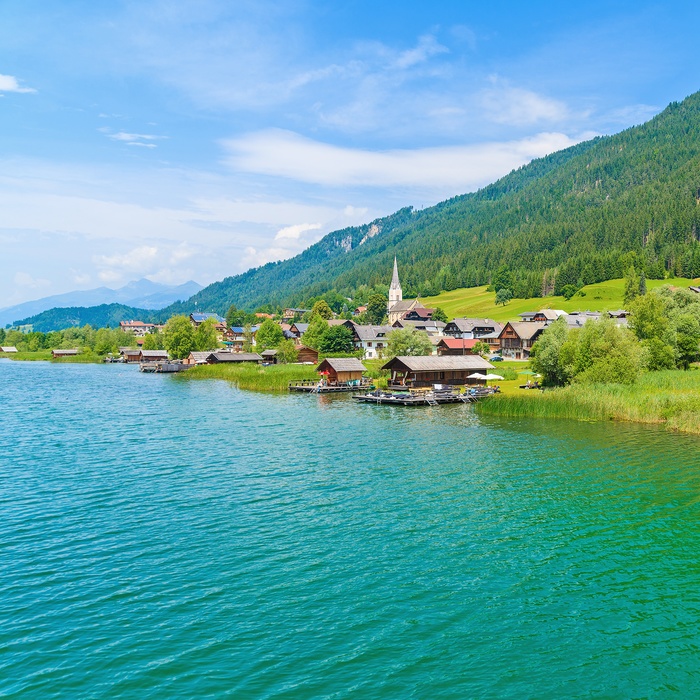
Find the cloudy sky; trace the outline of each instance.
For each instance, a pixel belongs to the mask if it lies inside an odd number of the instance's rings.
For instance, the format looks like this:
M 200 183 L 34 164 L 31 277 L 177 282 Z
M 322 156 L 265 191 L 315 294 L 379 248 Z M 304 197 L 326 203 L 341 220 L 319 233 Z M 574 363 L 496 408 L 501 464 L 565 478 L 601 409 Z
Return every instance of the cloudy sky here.
M 407 205 L 421 207 L 482 186 L 527 161 L 596 134 L 615 132 L 650 118 L 668 103 L 700 89 L 696 56 L 700 8 L 697 2 L 521 2 L 421 1 L 185 0 L 96 2 L 92 0 L 3 0 L 0 50 L 0 307 L 55 293 L 104 285 L 114 287 L 144 276 L 163 283 L 210 282 L 263 263 L 293 255 L 331 230 L 368 221 Z

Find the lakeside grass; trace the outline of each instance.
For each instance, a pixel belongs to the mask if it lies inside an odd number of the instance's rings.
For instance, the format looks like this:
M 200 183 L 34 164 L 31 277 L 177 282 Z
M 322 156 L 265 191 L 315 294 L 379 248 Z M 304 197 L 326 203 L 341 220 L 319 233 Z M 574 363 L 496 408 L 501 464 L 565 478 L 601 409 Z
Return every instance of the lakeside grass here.
M 173 375 L 178 379 L 222 379 L 231 382 L 241 389 L 256 391 L 281 393 L 287 391 L 289 382 L 297 380 L 318 380 L 318 375 L 315 370 L 315 365 L 302 365 L 296 364 L 263 366 L 250 363 L 233 364 L 223 364 L 199 365 L 180 373 Z
M 657 424 L 663 424 L 668 430 L 700 434 L 700 370 L 692 369 L 688 371 L 676 370 L 647 373 L 634 385 L 574 385 L 542 392 L 518 390 L 491 397 L 477 405 L 478 414 L 508 417 L 559 418 L 583 421 L 605 421 L 610 420 Z
M 585 286 L 581 290 L 585 296 L 578 294 L 567 301 L 561 296 L 553 296 L 525 299 L 514 299 L 504 306 L 495 306 L 495 292 L 487 292 L 485 286 L 472 288 L 461 288 L 430 297 L 422 298 L 420 302 L 429 308 L 440 306 L 450 318 L 461 317 L 489 318 L 501 322 L 509 320 L 519 320 L 518 314 L 548 308 L 561 309 L 568 312 L 575 311 L 604 311 L 624 308 L 624 279 L 618 279 Z M 692 285 L 697 285 L 700 281 L 682 278 L 671 278 L 663 280 L 647 280 L 647 289 L 652 290 L 667 285 L 685 288 Z
M 199 365 L 175 375 L 179 379 L 222 379 L 231 382 L 241 389 L 255 391 L 279 393 L 287 392 L 289 382 L 300 380 L 318 380 L 319 376 L 316 372 L 316 365 L 307 365 L 295 364 L 262 366 L 249 363 L 235 365 L 223 364 Z M 371 377 L 376 386 L 385 386 L 389 373 L 379 369 L 387 360 L 364 360 L 363 363 L 367 369 L 366 376 Z
M 19 351 L 16 353 L 0 353 L 0 358 L 8 359 L 18 361 L 48 361 L 56 363 L 103 363 L 103 356 L 92 353 L 83 353 L 73 356 L 57 358 L 53 358 L 51 350 L 41 350 L 39 351 Z

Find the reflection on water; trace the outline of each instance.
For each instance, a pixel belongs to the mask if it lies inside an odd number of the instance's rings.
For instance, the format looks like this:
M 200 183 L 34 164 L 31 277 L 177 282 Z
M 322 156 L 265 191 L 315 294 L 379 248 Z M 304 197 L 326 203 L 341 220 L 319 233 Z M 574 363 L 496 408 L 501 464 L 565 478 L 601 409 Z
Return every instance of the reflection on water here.
M 0 651 L 0 693 L 25 697 L 344 697 L 626 697 L 663 695 L 675 687 L 683 697 L 697 694 L 700 668 L 697 652 L 700 440 L 647 426 L 478 418 L 469 406 L 446 406 L 422 409 L 357 405 L 348 397 L 278 396 L 240 392 L 225 382 L 192 382 L 138 373 L 133 367 L 0 363 L 0 404 L 3 408 L 0 447 Z

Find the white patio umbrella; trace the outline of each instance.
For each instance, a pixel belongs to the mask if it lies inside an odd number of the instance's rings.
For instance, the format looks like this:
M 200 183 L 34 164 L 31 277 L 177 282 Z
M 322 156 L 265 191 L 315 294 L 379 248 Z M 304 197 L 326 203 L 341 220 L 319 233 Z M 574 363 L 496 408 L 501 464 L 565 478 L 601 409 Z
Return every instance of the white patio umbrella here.
M 480 373 L 476 372 L 466 377 L 469 379 L 486 379 L 487 377 L 488 376 Z
M 505 379 L 501 376 L 496 374 L 488 374 L 485 376 L 486 380 L 501 380 Z

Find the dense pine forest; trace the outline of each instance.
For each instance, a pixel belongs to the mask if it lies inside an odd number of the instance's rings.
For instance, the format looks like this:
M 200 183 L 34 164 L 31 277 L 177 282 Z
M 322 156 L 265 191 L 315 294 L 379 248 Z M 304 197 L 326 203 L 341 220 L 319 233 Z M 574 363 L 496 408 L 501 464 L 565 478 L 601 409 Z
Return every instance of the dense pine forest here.
M 460 287 L 489 284 L 497 270 L 506 275 L 515 297 L 539 296 L 559 290 L 567 284 L 585 284 L 621 277 L 632 265 L 650 279 L 671 275 L 700 277 L 700 92 L 679 103 L 673 103 L 651 121 L 613 136 L 597 138 L 534 161 L 478 192 L 459 196 L 422 211 L 406 208 L 368 225 L 333 232 L 293 259 L 266 265 L 209 286 L 187 301 L 166 308 L 163 315 L 205 308 L 222 313 L 232 304 L 249 309 L 268 303 L 274 305 L 295 304 L 331 290 L 352 298 L 360 286 L 386 283 L 394 254 L 398 255 L 405 295 L 430 295 Z

